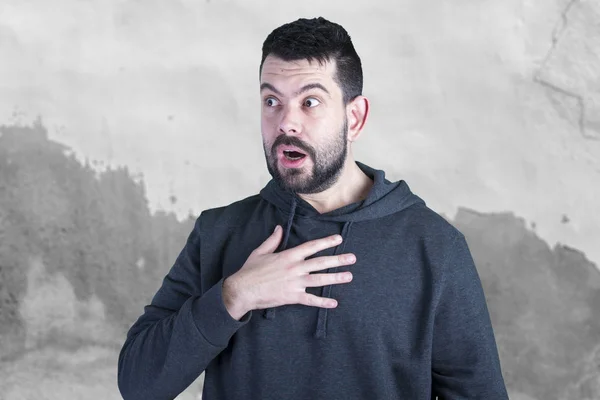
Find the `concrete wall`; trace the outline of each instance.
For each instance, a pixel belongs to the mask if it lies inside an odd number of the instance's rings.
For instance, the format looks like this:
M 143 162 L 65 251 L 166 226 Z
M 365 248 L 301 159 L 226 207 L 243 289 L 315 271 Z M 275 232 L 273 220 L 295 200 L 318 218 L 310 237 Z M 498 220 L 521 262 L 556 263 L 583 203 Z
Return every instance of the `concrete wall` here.
M 190 231 L 190 218 L 205 208 L 225 204 L 258 191 L 268 179 L 261 148 L 257 81 L 261 42 L 274 27 L 299 17 L 323 16 L 345 25 L 365 65 L 365 95 L 371 99 L 372 110 L 365 133 L 355 148 L 358 159 L 386 171 L 391 179 L 403 179 L 433 208 L 448 217 L 467 234 L 484 282 L 513 399 L 593 398 L 600 396 L 594 352 L 600 345 L 600 274 L 600 31 L 600 3 L 594 0 L 509 0 L 498 2 L 411 0 L 376 2 L 309 1 L 283 4 L 264 1 L 77 1 L 5 0 L 0 3 L 0 126 L 0 214 L 0 277 L 0 336 L 0 392 L 13 399 L 46 387 L 45 398 L 63 398 L 65 387 L 75 387 L 79 398 L 118 398 L 114 380 L 115 352 L 125 327 L 152 293 Z M 133 299 L 126 286 L 113 288 L 113 282 L 134 280 L 149 276 Z M 99 337 L 83 336 L 75 320 L 88 327 L 109 326 Z M 134 237 L 128 245 L 109 241 L 116 231 Z M 55 371 L 41 382 L 27 371 Z M 114 310 L 125 301 L 133 306 L 118 313 Z M 82 371 L 92 372 L 101 379 L 86 380 Z M 532 297 L 533 288 L 544 295 Z

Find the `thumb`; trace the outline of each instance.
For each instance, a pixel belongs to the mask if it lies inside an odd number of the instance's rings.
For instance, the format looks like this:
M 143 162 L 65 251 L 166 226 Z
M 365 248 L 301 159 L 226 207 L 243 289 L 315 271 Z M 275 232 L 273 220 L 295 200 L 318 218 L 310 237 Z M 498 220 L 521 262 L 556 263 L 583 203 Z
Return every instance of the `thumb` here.
M 262 254 L 266 254 L 275 252 L 282 238 L 282 229 L 280 225 L 277 225 L 274 231 L 256 250 L 257 253 Z

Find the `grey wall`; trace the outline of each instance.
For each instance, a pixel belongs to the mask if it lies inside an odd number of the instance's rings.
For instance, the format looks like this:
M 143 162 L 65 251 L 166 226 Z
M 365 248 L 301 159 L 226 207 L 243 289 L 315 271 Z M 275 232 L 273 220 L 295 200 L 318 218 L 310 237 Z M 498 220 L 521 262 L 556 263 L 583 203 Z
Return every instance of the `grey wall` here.
M 117 399 L 116 359 L 125 331 L 149 300 L 184 243 L 198 212 L 255 193 L 267 180 L 260 138 L 257 80 L 261 41 L 274 27 L 299 17 L 322 15 L 347 27 L 363 60 L 366 94 L 372 107 L 365 133 L 354 149 L 359 160 L 386 170 L 391 179 L 405 179 L 412 189 L 465 233 L 482 277 L 512 399 L 600 399 L 600 205 L 600 2 L 589 0 L 510 0 L 499 2 L 408 0 L 371 4 L 336 1 L 278 5 L 264 1 L 95 1 L 58 0 L 53 2 L 4 0 L 0 5 L 0 321 L 0 397 L 8 399 Z M 202 379 L 180 398 L 195 398 Z

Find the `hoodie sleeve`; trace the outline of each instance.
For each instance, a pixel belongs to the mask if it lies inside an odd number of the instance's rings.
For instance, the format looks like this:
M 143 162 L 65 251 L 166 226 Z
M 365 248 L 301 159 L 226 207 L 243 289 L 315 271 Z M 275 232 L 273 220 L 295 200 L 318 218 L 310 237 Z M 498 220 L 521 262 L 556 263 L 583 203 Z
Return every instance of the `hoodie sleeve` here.
M 442 273 L 440 295 L 435 314 L 433 337 L 432 370 L 433 392 L 441 399 L 450 399 L 454 400 L 473 399 L 503 400 L 508 399 L 493 330 L 481 282 L 463 233 L 458 233 L 453 245 L 446 251 Z
M 240 320 L 235 320 L 226 309 L 222 297 L 223 278 L 203 292 L 201 279 L 208 274 L 202 273 L 200 250 L 200 229 L 201 215 L 196 221 L 194 228 L 172 267 L 163 280 L 162 285 L 142 314 L 129 330 L 118 359 L 118 387 L 124 400 L 159 400 L 173 399 L 195 381 L 215 357 L 226 348 L 230 339 L 237 330 L 248 322 L 253 312 L 248 313 Z

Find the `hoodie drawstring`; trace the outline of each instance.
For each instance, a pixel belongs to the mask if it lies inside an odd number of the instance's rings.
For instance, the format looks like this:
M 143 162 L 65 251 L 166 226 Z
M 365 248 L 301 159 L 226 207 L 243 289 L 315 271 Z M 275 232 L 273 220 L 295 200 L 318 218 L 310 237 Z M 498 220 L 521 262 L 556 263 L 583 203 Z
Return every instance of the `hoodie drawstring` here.
M 283 240 L 277 252 L 286 250 L 288 241 L 290 234 L 291 228 L 295 214 L 297 205 L 297 201 L 295 197 L 292 197 L 292 203 L 290 213 L 287 223 L 285 231 Z M 263 313 L 263 317 L 270 320 L 274 319 L 275 315 L 275 308 L 266 308 Z
M 318 339 L 326 338 L 327 333 L 327 323 L 328 309 L 319 306 L 317 323 L 314 337 Z M 292 203 L 289 217 L 287 223 L 282 243 L 277 251 L 282 251 L 286 249 L 297 206 L 297 201 L 294 196 Z M 347 221 L 344 225 L 341 234 L 343 242 L 335 248 L 334 255 L 337 255 L 343 253 L 346 243 L 346 239 L 348 236 L 352 225 L 352 221 Z M 276 310 L 275 308 L 266 308 L 263 313 L 263 318 L 270 320 L 274 319 Z M 333 285 L 329 285 L 322 288 L 322 297 L 330 298 Z M 325 272 L 330 273 L 336 269 L 334 268 L 330 268 Z
M 320 339 L 325 338 L 327 334 L 327 322 L 328 308 L 319 307 L 317 323 L 316 330 L 314 336 L 315 338 Z M 341 235 L 344 240 L 340 245 L 336 247 L 334 255 L 338 255 L 344 252 L 346 242 L 346 238 L 348 237 L 352 222 L 348 220 L 344 225 Z M 322 288 L 322 297 L 330 298 L 331 294 L 331 290 L 333 285 L 330 285 Z M 333 268 L 330 268 L 325 272 L 330 273 L 336 269 L 337 267 Z

